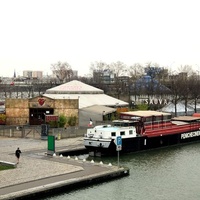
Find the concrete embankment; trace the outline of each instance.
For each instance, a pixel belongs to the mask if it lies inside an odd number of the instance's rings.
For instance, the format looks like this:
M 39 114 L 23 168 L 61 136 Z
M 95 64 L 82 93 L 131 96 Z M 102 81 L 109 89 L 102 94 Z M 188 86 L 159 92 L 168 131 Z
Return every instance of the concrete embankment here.
M 79 160 L 74 158 L 70 158 L 58 156 L 47 156 L 46 152 L 47 142 L 39 140 L 20 139 L 0 138 L 0 144 L 2 148 L 0 150 L 1 155 L 1 160 L 5 160 L 7 162 L 16 162 L 16 158 L 14 156 L 14 152 L 17 147 L 20 147 L 22 154 L 20 162 L 15 169 L 0 171 L 0 199 L 35 199 L 39 196 L 46 196 L 60 192 L 72 190 L 94 184 L 130 175 L 129 174 L 129 169 L 124 168 L 101 163 L 97 163 L 89 161 Z M 61 140 L 56 142 L 57 151 L 62 151 L 62 149 L 68 149 L 77 147 L 81 148 L 82 142 L 82 138 L 72 138 L 74 139 Z

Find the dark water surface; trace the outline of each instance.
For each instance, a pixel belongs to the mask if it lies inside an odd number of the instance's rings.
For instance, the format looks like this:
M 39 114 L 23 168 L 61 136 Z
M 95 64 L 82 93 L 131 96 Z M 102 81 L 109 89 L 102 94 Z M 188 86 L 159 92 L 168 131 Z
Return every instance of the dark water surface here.
M 120 157 L 120 165 L 130 167 L 130 176 L 104 183 L 69 192 L 46 198 L 44 200 L 93 200 L 135 200 L 200 200 L 200 143 L 195 143 L 182 146 L 170 147 L 162 149 L 124 155 Z M 112 163 L 114 165 L 118 165 L 117 157 L 111 157 L 107 158 L 95 158 L 94 161 L 97 162 L 103 161 L 104 164 Z

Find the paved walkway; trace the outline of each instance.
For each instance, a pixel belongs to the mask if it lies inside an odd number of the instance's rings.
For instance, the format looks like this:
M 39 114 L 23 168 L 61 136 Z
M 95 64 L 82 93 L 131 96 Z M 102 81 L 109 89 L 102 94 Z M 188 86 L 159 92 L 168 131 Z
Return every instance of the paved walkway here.
M 112 172 L 119 170 L 118 167 L 98 164 L 92 164 L 89 162 L 85 162 L 71 158 L 55 156 L 46 156 L 47 148 L 47 140 L 36 139 L 8 138 L 0 137 L 0 160 L 16 163 L 16 158 L 14 153 L 18 146 L 22 152 L 19 164 L 18 163 L 16 169 L 6 170 L 0 171 L 0 199 L 8 199 L 15 195 L 19 195 L 20 190 L 22 191 L 30 189 L 34 192 L 34 188 L 38 191 L 41 186 L 54 184 L 61 184 L 79 179 L 86 177 L 95 176 Z M 63 139 L 55 141 L 55 145 L 56 149 L 64 149 L 68 150 L 72 149 L 76 147 L 83 147 L 83 138 L 70 138 L 68 139 Z M 9 193 L 13 193 L 13 195 L 9 196 Z
M 33 139 L 11 138 L 4 138 L 0 137 L 0 160 L 14 163 L 18 162 L 17 161 L 14 153 L 18 146 L 22 152 L 19 164 L 18 164 L 16 169 L 12 170 L 5 170 L 0 172 L 1 177 L 0 180 L 0 188 L 11 185 L 24 182 L 47 177 L 54 175 L 58 175 L 66 173 L 69 173 L 83 169 L 81 167 L 75 166 L 69 164 L 57 162 L 53 162 L 49 159 L 50 160 L 42 159 L 48 157 L 46 156 L 47 148 L 47 141 L 38 139 L 38 140 Z M 69 139 L 65 139 L 56 141 L 55 144 L 56 147 L 62 147 L 66 149 L 69 148 L 69 149 L 73 146 L 82 146 L 83 142 L 82 138 L 71 138 Z

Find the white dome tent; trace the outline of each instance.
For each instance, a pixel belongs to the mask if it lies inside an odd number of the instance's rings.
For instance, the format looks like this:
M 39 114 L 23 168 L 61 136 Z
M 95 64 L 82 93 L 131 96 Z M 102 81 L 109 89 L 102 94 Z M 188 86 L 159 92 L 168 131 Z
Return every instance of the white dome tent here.
M 169 103 L 159 110 L 160 111 L 170 113 L 174 116 L 175 116 L 175 104 L 171 102 Z M 177 116 L 182 116 L 186 115 L 185 110 L 185 105 L 183 103 L 179 102 L 179 104 L 178 102 L 176 106 L 177 112 Z M 187 107 L 187 115 L 192 115 L 194 112 L 194 108 L 192 108 L 189 104 Z
M 94 87 L 76 80 L 72 80 L 74 81 L 71 81 L 53 88 L 46 90 L 45 94 L 42 95 L 53 99 L 64 99 L 62 98 L 69 99 L 79 99 L 79 109 L 80 109 L 95 105 L 99 105 L 111 107 L 115 107 L 116 105 L 120 107 L 126 107 L 129 105 L 128 103 L 110 96 L 105 94 L 103 90 Z

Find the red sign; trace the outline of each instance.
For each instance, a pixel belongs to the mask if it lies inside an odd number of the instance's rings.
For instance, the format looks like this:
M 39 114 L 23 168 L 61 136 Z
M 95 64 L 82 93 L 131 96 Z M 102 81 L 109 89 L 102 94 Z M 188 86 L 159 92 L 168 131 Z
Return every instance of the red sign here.
M 54 121 L 58 121 L 58 116 L 54 115 L 45 115 L 45 121 L 47 122 Z

